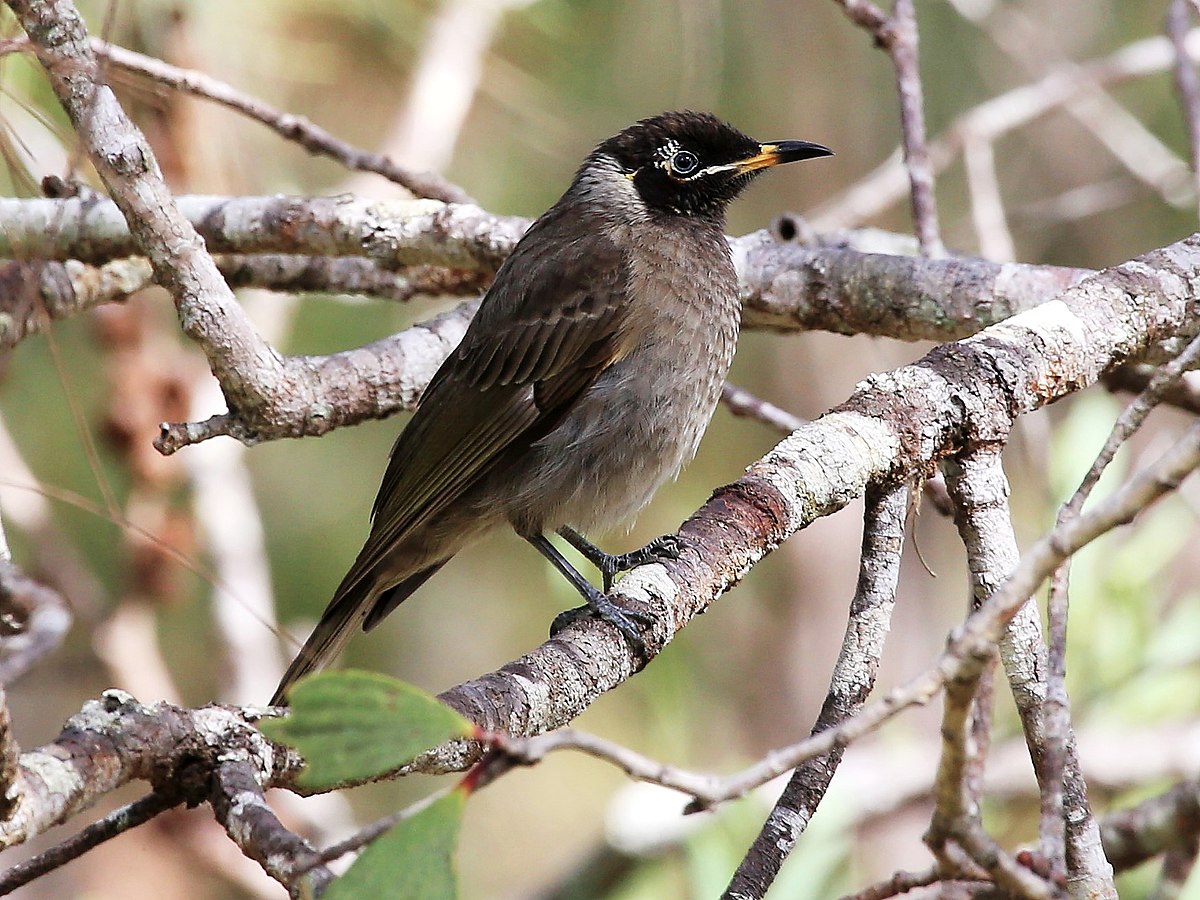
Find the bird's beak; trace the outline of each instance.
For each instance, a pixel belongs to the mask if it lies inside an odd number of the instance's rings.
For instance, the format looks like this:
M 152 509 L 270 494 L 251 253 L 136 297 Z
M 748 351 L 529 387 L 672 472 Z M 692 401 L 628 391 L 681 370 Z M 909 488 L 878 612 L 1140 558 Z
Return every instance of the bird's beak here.
M 822 145 L 806 141 L 781 141 L 760 144 L 758 153 L 733 164 L 732 168 L 740 174 L 795 161 L 834 155 L 832 151 Z

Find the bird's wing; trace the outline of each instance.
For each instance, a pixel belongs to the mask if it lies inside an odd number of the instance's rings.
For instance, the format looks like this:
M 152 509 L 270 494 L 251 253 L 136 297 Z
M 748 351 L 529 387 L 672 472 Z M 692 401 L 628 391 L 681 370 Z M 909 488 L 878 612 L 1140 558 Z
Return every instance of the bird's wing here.
M 436 515 L 469 489 L 503 454 L 533 442 L 552 430 L 582 392 L 622 354 L 622 327 L 625 311 L 626 266 L 619 248 L 600 231 L 584 232 L 582 244 L 573 247 L 562 236 L 554 209 L 536 224 L 503 266 L 462 341 L 433 378 L 417 410 L 395 444 L 372 513 L 372 532 L 338 592 L 366 578 L 413 529 Z
M 626 274 L 621 251 L 600 233 L 591 232 L 577 249 L 558 236 L 555 209 L 534 225 L 504 265 L 460 344 L 434 376 L 410 422 L 396 440 L 372 513 L 372 528 L 362 550 L 336 590 L 318 624 L 280 682 L 271 703 L 282 703 L 293 682 L 330 662 L 359 626 L 379 617 L 406 596 L 375 595 L 377 568 L 386 565 L 390 551 L 470 489 L 505 453 L 516 453 L 552 430 L 576 400 L 622 353 Z M 409 574 L 409 586 L 416 587 L 432 570 Z

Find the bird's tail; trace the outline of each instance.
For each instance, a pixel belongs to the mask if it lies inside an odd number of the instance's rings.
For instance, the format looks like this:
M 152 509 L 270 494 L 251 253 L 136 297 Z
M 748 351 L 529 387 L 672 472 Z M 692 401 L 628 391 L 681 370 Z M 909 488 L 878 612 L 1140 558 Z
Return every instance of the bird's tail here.
M 366 631 L 372 628 L 442 567 L 444 560 L 417 572 L 382 593 L 375 594 L 369 581 L 361 580 L 340 586 L 312 633 L 286 671 L 270 701 L 270 705 L 286 705 L 286 693 L 300 678 L 324 668 L 336 658 L 359 627 Z
M 344 594 L 339 590 L 299 652 L 288 667 L 270 701 L 270 706 L 286 705 L 286 695 L 294 683 L 304 676 L 322 669 L 333 661 L 344 648 L 368 611 L 370 595 L 366 589 L 352 589 Z

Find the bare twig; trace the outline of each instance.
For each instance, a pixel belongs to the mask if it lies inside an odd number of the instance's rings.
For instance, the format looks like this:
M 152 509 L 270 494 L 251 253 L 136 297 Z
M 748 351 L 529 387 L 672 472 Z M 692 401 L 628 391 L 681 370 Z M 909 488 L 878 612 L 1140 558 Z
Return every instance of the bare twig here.
M 930 165 L 934 174 L 942 172 L 956 159 L 969 139 L 994 140 L 1088 94 L 1092 87 L 1110 85 L 1169 69 L 1176 55 L 1167 38 L 1157 37 L 1131 43 L 1108 56 L 1080 65 L 1068 63 L 1055 67 L 1037 80 L 994 97 L 960 115 L 928 146 Z M 877 216 L 910 193 L 911 183 L 902 156 L 896 153 L 859 182 L 809 214 L 810 221 L 818 229 L 851 227 Z M 1191 59 L 1200 58 L 1200 30 L 1194 29 L 1188 34 L 1186 48 Z
M 112 812 L 85 828 L 74 836 L 35 856 L 0 873 L 0 896 L 7 895 L 38 878 L 78 858 L 101 844 L 141 825 L 182 802 L 182 798 L 167 791 L 155 791 Z
M 929 158 L 924 114 L 923 91 L 918 62 L 918 35 L 914 0 L 896 0 L 886 46 L 890 53 L 896 72 L 905 159 L 909 172 L 912 211 L 918 238 L 925 255 L 935 257 L 946 255 L 939 229 L 934 187 L 934 176 Z
M 843 896 L 840 900 L 887 900 L 918 888 L 933 885 L 943 880 L 939 867 L 935 866 L 919 872 L 898 871 L 887 880 L 874 884 L 859 892 Z
M 1104 445 L 1073 495 L 1059 512 L 1059 519 L 1078 514 L 1105 470 L 1120 448 L 1141 426 L 1149 414 L 1184 373 L 1200 365 L 1200 336 L 1195 336 L 1179 355 L 1156 370 L 1146 383 L 1141 392 L 1118 417 Z
M 1191 16 L 1196 11 L 1190 0 L 1170 0 L 1166 19 L 1166 30 L 1175 54 L 1173 74 L 1189 136 L 1189 145 L 1193 176 L 1195 180 L 1197 202 L 1200 203 L 1200 83 L 1194 63 L 1187 50 L 1187 38 Z
M 754 395 L 748 391 L 727 381 L 723 386 L 721 399 L 733 415 L 754 419 L 784 434 L 789 433 L 800 427 L 805 422 L 789 412 Z
M 1139 393 L 1145 389 L 1158 369 L 1153 366 L 1142 364 L 1120 366 L 1107 375 L 1104 380 L 1105 386 L 1112 391 Z M 1186 372 L 1162 394 L 1162 402 L 1192 413 L 1200 414 L 1200 373 Z
M 377 174 L 409 190 L 414 196 L 431 198 L 450 203 L 473 203 L 466 191 L 432 171 L 413 171 L 382 155 L 364 151 L 340 139 L 304 117 L 284 112 L 205 73 L 177 67 L 165 62 L 98 39 L 92 39 L 91 46 L 96 55 L 123 71 L 136 74 L 181 92 L 215 102 L 268 127 L 285 139 L 297 143 L 311 153 L 330 157 L 349 169 Z
M 1181 208 L 1195 203 L 1194 188 L 1187 164 L 1119 100 L 1097 83 L 1082 82 L 1080 95 L 1063 104 L 1063 109 L 1126 169 L 1130 175 L 1158 194 L 1167 204 Z M 987 33 L 1010 57 L 1027 70 L 1039 74 L 1056 65 L 1069 67 L 1075 64 L 1063 57 L 1057 45 L 1048 38 L 1050 32 L 1038 18 L 1027 15 L 1016 7 L 1005 7 Z M 1168 43 L 1167 52 L 1174 55 Z
M 944 870 L 953 870 L 957 862 L 948 845 L 951 841 L 965 851 L 971 860 L 992 875 L 997 885 L 1016 896 L 1049 900 L 1055 895 L 1052 888 L 1002 850 L 983 828 L 977 803 L 968 787 L 973 758 L 977 751 L 972 738 L 972 708 L 980 681 L 992 652 L 987 652 L 983 658 L 946 683 L 942 728 L 942 752 L 934 788 L 935 808 L 926 840 Z
M 295 867 L 295 874 L 299 875 L 304 874 L 316 867 L 336 860 L 347 854 L 360 850 L 397 825 L 419 814 L 453 791 L 461 789 L 460 784 L 451 784 L 392 814 L 382 817 L 356 832 L 348 838 L 327 847 L 302 864 Z
M 933 257 L 945 256 L 945 250 L 940 234 L 934 190 L 934 174 L 928 151 L 924 114 L 923 91 L 918 62 L 918 33 L 913 0 L 896 0 L 892 16 L 887 18 L 879 8 L 866 0 L 836 0 L 854 22 L 872 33 L 878 45 L 887 51 L 895 68 L 899 101 L 904 160 L 909 175 L 910 199 L 917 236 L 924 254 Z

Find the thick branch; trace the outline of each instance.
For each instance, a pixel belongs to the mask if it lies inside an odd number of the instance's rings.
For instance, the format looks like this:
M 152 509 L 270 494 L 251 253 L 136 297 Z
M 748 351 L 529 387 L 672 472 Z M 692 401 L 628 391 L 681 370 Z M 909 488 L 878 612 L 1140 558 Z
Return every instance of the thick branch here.
M 185 195 L 174 200 L 188 230 L 194 228 L 211 252 L 246 254 L 274 253 L 329 256 L 364 256 L 390 267 L 425 264 L 494 272 L 530 224 L 525 218 L 495 216 L 471 205 L 449 205 L 433 200 L 365 200 L 347 196 L 310 198 L 283 196 L 261 197 L 225 197 Z M 97 264 L 144 251 L 113 202 L 92 197 L 61 199 L 0 199 L 0 220 L 7 226 L 0 234 L 0 256 L 15 259 L 78 260 Z
M 784 217 L 784 227 L 730 239 L 740 279 L 746 327 L 786 331 L 819 329 L 848 334 L 872 334 L 910 340 L 947 340 L 961 337 L 1039 303 L 1091 273 L 1082 269 L 995 263 L 971 257 L 933 261 L 899 254 L 894 241 L 881 245 L 871 232 L 838 233 L 802 240 L 795 217 Z M 494 272 L 527 227 L 527 219 L 492 215 L 472 206 L 448 206 L 432 201 L 366 201 L 346 198 L 182 196 L 176 202 L 214 252 L 226 254 L 290 254 L 305 257 L 338 256 L 365 257 L 386 268 L 420 264 L 488 274 Z M 101 265 L 137 252 L 123 219 L 111 202 L 96 199 L 28 200 L 0 198 L 0 256 L 23 260 L 75 260 Z M 242 285 L 288 289 L 373 292 L 370 283 L 346 282 L 348 275 L 337 268 L 310 270 L 294 287 L 260 263 L 260 272 L 239 275 L 232 261 L 222 268 Z M 53 292 L 46 305 L 72 305 L 45 277 L 39 289 Z
M 218 761 L 243 761 L 254 769 L 261 785 L 289 780 L 299 771 L 300 760 L 268 742 L 254 726 L 256 711 L 214 706 L 189 710 L 163 703 L 146 706 L 121 691 L 111 690 L 87 704 L 67 722 L 61 735 L 52 743 L 21 755 L 14 782 L 18 802 L 11 814 L 0 823 L 0 848 L 15 845 L 64 821 L 122 784 L 138 779 L 162 786 L 192 802 L 209 799 L 208 780 Z
M 863 253 L 840 247 L 806 247 L 778 242 L 763 231 L 731 242 L 741 276 L 746 326 L 781 329 L 814 328 L 922 339 L 956 338 L 1038 302 L 1082 277 L 1078 270 L 994 264 L 979 260 L 934 261 Z M 275 438 L 322 434 L 337 426 L 385 415 L 408 406 L 454 343 L 443 340 L 444 319 L 433 324 L 361 349 L 328 357 L 285 358 L 246 346 L 224 361 L 239 372 L 238 380 L 215 368 L 232 411 L 197 425 L 170 426 L 158 445 L 165 452 L 224 433 L 249 443 Z M 183 198 L 211 242 L 230 250 L 378 253 L 388 260 L 430 258 L 471 271 L 491 271 L 520 235 L 525 220 L 495 218 L 472 207 L 453 207 L 425 201 L 386 205 L 385 216 L 395 216 L 386 228 L 379 217 L 382 206 L 343 200 L 264 198 L 220 201 L 209 198 Z M 27 224 L 61 217 L 73 251 L 87 250 L 83 237 L 99 240 L 105 253 L 127 250 L 120 242 L 124 229 L 112 206 L 74 201 L 30 201 L 12 213 Z M 89 271 L 68 266 L 10 267 L 12 331 L 18 334 L 51 286 L 59 298 L 72 293 L 72 273 L 87 285 Z M 346 361 L 365 354 L 387 361 L 357 370 Z M 81 303 L 66 298 L 48 306 L 75 310 Z M 353 380 L 360 372 L 369 376 L 359 388 Z M 11 241 L 31 237 L 11 230 Z M 0 200 L 0 222 L 7 201 Z

